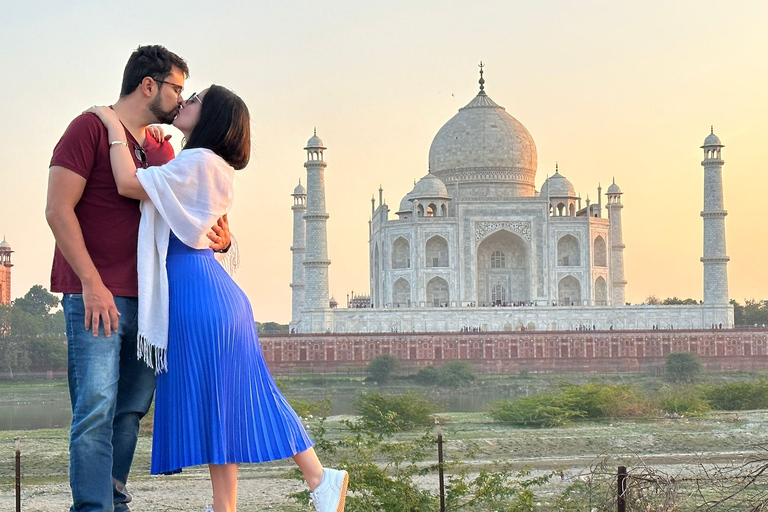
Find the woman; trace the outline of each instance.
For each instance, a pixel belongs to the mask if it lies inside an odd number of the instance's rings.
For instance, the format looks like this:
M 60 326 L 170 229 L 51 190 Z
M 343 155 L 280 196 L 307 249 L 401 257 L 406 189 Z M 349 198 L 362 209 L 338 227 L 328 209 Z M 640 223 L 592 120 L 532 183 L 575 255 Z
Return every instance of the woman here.
M 302 423 L 279 391 L 262 357 L 249 301 L 208 249 L 207 231 L 232 205 L 234 171 L 246 167 L 250 156 L 250 121 L 247 107 L 239 97 L 224 87 L 213 85 L 201 93 L 189 97 L 173 124 L 182 131 L 188 143 L 176 158 L 164 166 L 136 169 L 130 155 L 124 127 L 109 106 L 91 109 L 108 128 L 112 168 L 120 195 L 142 200 L 139 242 L 139 354 L 158 371 L 151 470 L 153 474 L 173 472 L 191 465 L 208 464 L 212 482 L 215 512 L 235 512 L 236 506 L 238 464 L 245 462 L 262 462 L 292 457 L 305 477 L 317 512 L 343 512 L 348 478 L 347 472 L 322 468 Z

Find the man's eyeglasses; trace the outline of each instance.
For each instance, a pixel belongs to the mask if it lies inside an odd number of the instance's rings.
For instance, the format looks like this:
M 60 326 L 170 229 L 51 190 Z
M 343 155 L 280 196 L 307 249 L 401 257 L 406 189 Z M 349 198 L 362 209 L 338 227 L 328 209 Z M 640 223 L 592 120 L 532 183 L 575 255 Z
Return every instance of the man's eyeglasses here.
M 183 86 L 167 81 L 153 78 L 156 82 L 160 83 L 167 84 L 172 88 L 176 94 L 177 97 L 180 97 L 183 91 Z
M 134 151 L 137 158 L 140 162 L 143 168 L 147 168 L 148 167 L 147 163 L 147 159 L 145 151 L 142 146 L 134 145 Z
M 194 101 L 198 101 L 202 106 L 203 102 L 201 98 L 200 98 L 196 92 L 195 91 L 185 102 L 185 104 L 188 104 Z

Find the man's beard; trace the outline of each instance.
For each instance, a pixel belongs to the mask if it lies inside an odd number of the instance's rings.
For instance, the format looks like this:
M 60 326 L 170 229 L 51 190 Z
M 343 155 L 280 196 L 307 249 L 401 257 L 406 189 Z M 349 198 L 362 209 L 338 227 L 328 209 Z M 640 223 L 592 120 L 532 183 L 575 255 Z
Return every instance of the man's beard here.
M 150 111 L 155 117 L 158 122 L 164 124 L 171 124 L 175 118 L 177 114 L 177 109 L 175 108 L 168 112 L 164 111 L 161 106 L 161 100 L 159 94 L 158 94 L 149 106 Z

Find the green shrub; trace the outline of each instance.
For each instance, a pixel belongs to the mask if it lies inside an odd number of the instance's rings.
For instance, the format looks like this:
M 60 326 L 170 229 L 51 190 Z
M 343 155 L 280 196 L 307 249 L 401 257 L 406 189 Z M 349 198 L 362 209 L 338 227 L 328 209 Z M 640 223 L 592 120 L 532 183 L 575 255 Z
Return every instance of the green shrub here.
M 710 406 L 703 396 L 700 388 L 691 386 L 676 386 L 672 387 L 667 385 L 656 392 L 651 400 L 654 407 L 662 413 L 685 415 L 695 415 L 704 413 L 710 411 Z
M 420 369 L 414 377 L 415 381 L 420 384 L 425 385 L 436 385 L 437 383 L 439 370 L 433 366 L 427 366 Z
M 648 414 L 649 405 L 646 399 L 634 388 L 624 385 L 613 385 L 598 383 L 589 383 L 581 385 L 562 384 L 558 393 L 541 394 L 510 401 L 501 401 L 491 406 L 490 415 L 498 421 L 517 425 L 546 427 L 562 425 L 572 420 L 579 419 L 624 418 L 640 417 Z
M 327 416 L 330 411 L 331 403 L 330 399 L 325 399 L 318 401 L 311 402 L 307 400 L 296 398 L 288 399 L 289 403 L 294 410 L 300 417 L 305 418 L 314 417 L 312 416 L 322 417 Z
M 465 361 L 455 361 L 438 368 L 431 366 L 421 368 L 414 378 L 419 384 L 437 386 L 449 388 L 457 388 L 466 387 L 476 380 L 476 376 L 473 371 L 471 364 Z
M 361 425 L 365 428 L 378 432 L 383 432 L 389 434 L 410 429 L 414 427 L 434 424 L 433 414 L 437 408 L 424 396 L 411 392 L 401 395 L 392 395 L 376 392 L 371 392 L 359 396 L 353 405 L 360 418 Z
M 578 405 L 567 396 L 563 394 L 554 395 L 550 394 L 543 394 L 529 397 L 524 397 L 513 401 L 503 400 L 492 404 L 489 411 L 492 418 L 498 421 L 514 425 L 524 426 L 547 427 L 560 426 L 572 420 L 585 417 L 583 412 L 579 410 Z
M 471 364 L 465 361 L 453 361 L 443 366 L 438 369 L 436 384 L 441 387 L 459 388 L 464 387 L 472 383 L 476 378 L 472 368 Z
M 673 353 L 666 356 L 666 378 L 671 382 L 694 382 L 702 372 L 702 363 L 696 353 Z
M 717 386 L 711 385 L 704 388 L 703 395 L 705 400 L 707 400 L 713 409 L 730 411 L 743 410 L 768 409 L 768 381 L 764 379 L 747 382 L 735 382 L 724 384 Z
M 388 382 L 396 371 L 400 368 L 401 364 L 400 359 L 388 354 L 378 356 L 370 361 L 367 370 L 371 378 L 379 384 L 384 384 Z

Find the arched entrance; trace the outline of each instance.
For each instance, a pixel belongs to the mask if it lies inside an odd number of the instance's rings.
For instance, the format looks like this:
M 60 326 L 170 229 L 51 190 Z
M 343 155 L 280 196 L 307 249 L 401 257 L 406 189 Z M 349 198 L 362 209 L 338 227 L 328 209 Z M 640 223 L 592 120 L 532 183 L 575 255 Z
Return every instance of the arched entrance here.
M 521 237 L 506 230 L 499 230 L 486 237 L 479 245 L 477 251 L 477 296 L 479 305 L 506 305 L 529 302 L 531 295 L 530 271 L 529 245 Z

